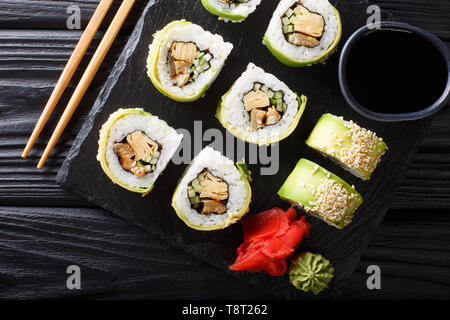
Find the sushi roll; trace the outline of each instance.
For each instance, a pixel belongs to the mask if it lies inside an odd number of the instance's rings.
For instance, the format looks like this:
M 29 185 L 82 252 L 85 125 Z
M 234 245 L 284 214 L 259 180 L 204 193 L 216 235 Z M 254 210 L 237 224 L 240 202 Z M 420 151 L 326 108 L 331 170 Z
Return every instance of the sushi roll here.
M 172 205 L 180 219 L 181 219 L 190 227 L 197 230 L 208 231 L 212 230 L 223 229 L 234 223 L 240 219 L 248 212 L 251 199 L 251 190 L 249 182 L 250 178 L 249 173 L 245 164 L 239 161 L 236 165 L 232 161 L 210 147 L 206 147 L 196 156 L 186 170 L 183 176 L 177 186 L 172 199 Z
M 170 23 L 161 30 L 155 33 L 153 42 L 150 46 L 147 64 L 147 72 L 154 86 L 164 95 L 174 100 L 181 102 L 187 102 L 196 100 L 203 96 L 206 91 L 219 74 L 225 62 L 233 47 L 231 43 L 225 42 L 220 35 L 215 35 L 190 22 L 182 20 Z
M 328 55 L 332 53 L 336 47 L 341 37 L 342 27 L 339 12 L 326 0 L 281 0 L 278 5 L 269 24 L 268 28 L 264 36 L 264 43 L 274 56 L 281 62 L 292 67 L 301 67 L 324 61 Z
M 262 68 L 250 63 L 245 71 L 235 82 L 227 93 L 221 97 L 217 110 L 217 117 L 223 126 L 232 134 L 245 141 L 261 145 L 267 145 L 282 140 L 291 134 L 297 126 L 305 108 L 307 99 L 306 96 L 301 95 L 300 97 L 285 84 L 273 75 L 265 72 Z
M 261 3 L 261 0 L 202 0 L 201 2 L 206 10 L 215 15 L 219 17 L 219 20 L 223 20 L 226 22 L 230 21 L 233 22 L 241 22 L 245 20 L 249 15 L 255 11 L 257 6 Z
M 315 163 L 305 159 L 300 159 L 294 169 L 278 192 L 279 197 L 292 203 L 292 204 L 304 209 L 314 216 L 339 229 L 343 228 L 350 223 L 356 210 L 362 204 L 363 200 L 360 194 L 351 186 L 343 180 Z
M 308 146 L 318 151 L 338 164 L 346 170 L 358 177 L 364 180 L 368 180 L 380 161 L 387 149 L 387 145 L 374 132 L 361 127 L 352 121 L 346 121 L 341 117 L 330 114 L 324 114 L 318 121 L 306 142 Z
M 139 108 L 131 108 L 129 109 L 120 109 L 113 113 L 102 127 L 100 131 L 99 145 L 97 159 L 106 175 L 115 183 L 128 190 L 145 195 L 151 191 L 156 180 L 163 171 L 179 146 L 183 136 L 179 134 L 164 121 Z

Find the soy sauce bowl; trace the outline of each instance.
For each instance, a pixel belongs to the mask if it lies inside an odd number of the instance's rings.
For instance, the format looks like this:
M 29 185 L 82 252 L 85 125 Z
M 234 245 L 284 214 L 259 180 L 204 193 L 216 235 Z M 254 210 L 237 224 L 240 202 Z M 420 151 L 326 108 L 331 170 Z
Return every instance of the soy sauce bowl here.
M 346 101 L 355 111 L 368 118 L 374 120 L 388 122 L 414 120 L 427 117 L 437 112 L 445 106 L 449 100 L 450 94 L 450 58 L 449 51 L 446 45 L 434 35 L 422 29 L 407 24 L 394 22 L 381 22 L 378 29 L 370 29 L 367 25 L 354 32 L 346 42 L 341 52 L 338 72 L 340 89 Z M 426 40 L 430 44 L 440 53 L 447 67 L 447 79 L 445 88 L 437 100 L 433 103 L 425 108 L 405 113 L 380 113 L 370 109 L 367 105 L 363 105 L 355 98 L 350 89 L 348 81 L 347 67 L 350 54 L 358 41 L 364 36 L 380 30 L 401 31 L 411 33 Z M 414 68 L 413 64 L 410 68 Z

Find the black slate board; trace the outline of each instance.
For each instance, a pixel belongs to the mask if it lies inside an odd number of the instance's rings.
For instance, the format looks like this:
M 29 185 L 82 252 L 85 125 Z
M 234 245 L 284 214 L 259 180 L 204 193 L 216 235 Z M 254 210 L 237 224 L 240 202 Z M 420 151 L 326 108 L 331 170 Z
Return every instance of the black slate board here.
M 356 265 L 371 235 L 382 220 L 389 200 L 393 194 L 414 154 L 424 128 L 424 121 L 392 124 L 374 122 L 361 117 L 347 106 L 340 93 L 337 80 L 338 54 L 334 54 L 325 65 L 317 65 L 301 69 L 289 68 L 279 63 L 261 43 L 262 36 L 277 2 L 264 1 L 253 15 L 241 24 L 225 24 L 206 12 L 199 1 L 165 0 L 151 0 L 145 10 L 80 132 L 57 177 L 57 182 L 89 200 L 181 248 L 223 271 L 250 283 L 279 297 L 306 299 L 314 296 L 300 292 L 290 285 L 287 276 L 275 278 L 263 273 L 230 272 L 227 268 L 235 259 L 235 249 L 243 241 L 239 222 L 223 231 L 202 232 L 189 229 L 176 215 L 170 205 L 171 195 L 186 165 L 170 164 L 157 182 L 153 191 L 145 198 L 127 191 L 111 183 L 103 173 L 95 158 L 97 150 L 98 131 L 111 113 L 120 107 L 141 107 L 165 120 L 173 127 L 188 129 L 193 136 L 194 121 L 202 120 L 203 131 L 215 127 L 226 133 L 215 117 L 215 108 L 220 97 L 244 70 L 248 62 L 253 62 L 281 79 L 294 90 L 307 96 L 309 100 L 304 114 L 297 129 L 291 136 L 280 143 L 280 167 L 278 173 L 272 176 L 259 176 L 260 165 L 250 165 L 254 180 L 252 184 L 253 198 L 250 213 L 256 213 L 275 206 L 287 208 L 288 204 L 278 199 L 276 192 L 293 168 L 300 157 L 305 157 L 322 165 L 356 186 L 363 196 L 365 201 L 356 214 L 354 221 L 343 230 L 338 230 L 312 217 L 306 217 L 311 224 L 311 237 L 303 242 L 300 249 L 321 253 L 332 261 L 337 271 L 329 289 L 320 294 L 318 298 L 334 298 L 339 295 Z M 233 43 L 235 47 L 220 76 L 207 92 L 204 98 L 192 103 L 177 103 L 161 95 L 152 85 L 146 74 L 146 57 L 153 33 L 172 20 L 182 18 L 197 23 L 209 31 L 223 35 L 225 40 Z M 377 132 L 387 143 L 390 148 L 370 182 L 364 182 L 352 176 L 307 147 L 303 142 L 319 117 L 326 112 L 341 115 Z M 344 28 L 340 47 L 354 30 L 365 24 L 367 3 L 359 0 L 331 1 L 341 13 Z M 204 141 L 203 146 L 210 144 Z

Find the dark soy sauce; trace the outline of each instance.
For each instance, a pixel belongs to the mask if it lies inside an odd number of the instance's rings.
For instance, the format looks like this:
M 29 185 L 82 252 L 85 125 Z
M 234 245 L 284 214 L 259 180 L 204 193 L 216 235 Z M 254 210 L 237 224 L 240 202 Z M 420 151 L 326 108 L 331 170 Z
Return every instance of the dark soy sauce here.
M 349 53 L 346 71 L 349 89 L 354 98 L 364 107 L 373 111 L 381 113 L 405 113 L 417 111 L 432 105 L 442 94 L 445 88 L 447 80 L 447 66 L 443 57 L 439 52 L 428 40 L 409 32 L 390 30 L 378 30 L 363 36 L 355 42 L 354 46 Z

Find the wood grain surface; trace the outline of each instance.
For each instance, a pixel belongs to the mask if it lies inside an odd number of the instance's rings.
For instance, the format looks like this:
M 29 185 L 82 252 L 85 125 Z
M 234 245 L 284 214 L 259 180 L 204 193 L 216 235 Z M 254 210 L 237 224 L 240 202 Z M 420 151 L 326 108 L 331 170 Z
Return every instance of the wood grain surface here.
M 20 159 L 20 154 L 49 94 L 82 32 L 66 29 L 67 6 L 75 4 L 81 6 L 84 27 L 95 9 L 97 1 L 19 1 L 7 0 L 0 2 L 0 201 L 2 207 L 0 213 L 0 298 L 60 297 L 78 295 L 101 298 L 251 298 L 270 297 L 234 280 L 159 240 L 153 239 L 140 230 L 102 210 L 92 209 L 92 205 L 58 186 L 55 181 L 55 176 L 77 132 L 134 26 L 146 1 L 138 1 L 78 110 L 44 171 L 37 171 L 34 167 L 49 137 L 48 132 L 41 137 L 27 160 Z M 342 298 L 450 298 L 450 228 L 450 110 L 447 106 L 433 120 L 426 132 L 417 154 L 391 204 L 391 209 L 367 249 Z M 374 2 L 392 13 L 401 20 L 426 29 L 436 34 L 450 46 L 450 3 L 446 0 L 378 0 Z M 79 292 L 68 291 L 65 287 L 65 268 L 72 263 L 86 266 L 90 285 Z M 366 267 L 370 264 L 379 264 L 383 273 L 382 291 L 368 291 L 365 285 Z M 57 109 L 65 105 L 72 91 L 68 90 Z M 60 114 L 58 112 L 50 119 L 49 128 L 53 128 Z M 96 47 L 92 46 L 83 62 L 85 66 Z M 81 73 L 77 72 L 68 89 L 72 89 Z

